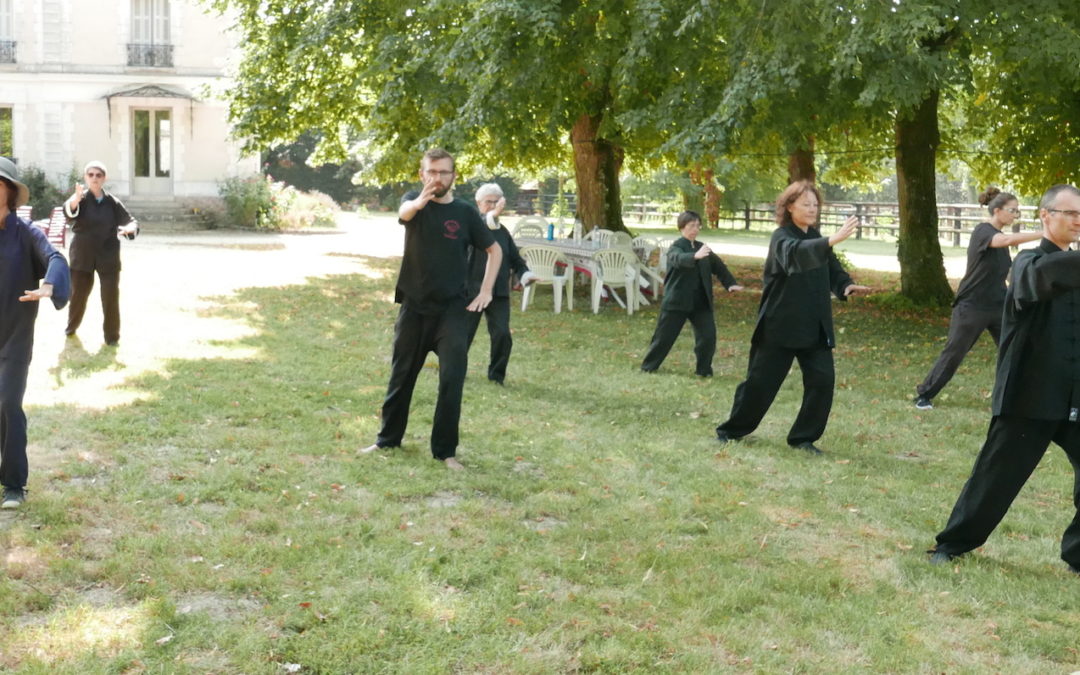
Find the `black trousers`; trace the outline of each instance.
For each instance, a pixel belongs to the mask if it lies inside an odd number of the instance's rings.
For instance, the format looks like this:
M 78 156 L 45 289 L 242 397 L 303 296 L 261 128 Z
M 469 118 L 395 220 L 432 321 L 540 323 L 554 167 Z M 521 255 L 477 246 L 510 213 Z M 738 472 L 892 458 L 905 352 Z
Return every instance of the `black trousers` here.
M 746 379 L 737 387 L 729 419 L 716 428 L 718 432 L 722 431 L 732 438 L 739 438 L 753 432 L 764 417 L 789 372 L 793 360 L 797 360 L 801 369 L 804 389 L 801 407 L 794 423 L 788 433 L 787 442 L 791 445 L 818 440 L 824 433 L 831 409 L 835 379 L 832 348 L 792 349 L 765 344 L 752 344 Z
M 22 405 L 26 387 L 29 363 L 3 358 L 0 361 L 0 482 L 4 487 L 17 489 L 25 487 L 28 475 L 27 446 L 27 424 Z
M 513 343 L 510 328 L 511 303 L 509 297 L 495 297 L 481 313 L 469 313 L 470 325 L 468 339 L 468 343 L 471 347 L 480 322 L 481 314 L 486 317 L 488 331 L 490 339 L 490 359 L 488 369 L 488 379 L 502 384 L 505 378 Z
M 1001 520 L 1045 453 L 1051 441 L 1063 448 L 1074 470 L 1073 504 L 1076 511 L 1062 538 L 1061 557 L 1072 566 L 1080 568 L 1080 424 L 1074 422 L 1038 420 L 1020 417 L 995 416 L 991 420 L 986 440 L 975 461 L 971 474 L 962 490 L 945 527 L 937 536 L 937 550 L 952 555 L 960 555 L 982 546 Z
M 696 374 L 700 376 L 709 376 L 713 374 L 712 363 L 715 352 L 717 335 L 714 314 L 707 304 L 690 311 L 666 310 L 661 309 L 658 318 L 657 325 L 641 367 L 642 371 L 656 371 L 662 364 L 680 333 L 688 319 L 693 327 L 695 340 Z
M 433 315 L 421 314 L 402 304 L 396 321 L 390 380 L 382 411 L 382 427 L 375 442 L 381 447 L 395 447 L 401 445 L 407 426 L 409 409 L 416 381 L 429 352 L 435 352 L 439 360 L 439 385 L 431 438 L 431 451 L 436 460 L 455 456 L 459 438 L 459 424 L 463 390 L 467 369 L 469 319 L 464 300 L 456 300 L 441 313 Z
M 101 301 L 104 318 L 103 326 L 105 342 L 111 344 L 118 342 L 120 335 L 119 284 L 120 271 L 106 272 L 98 271 Z M 71 270 L 72 290 L 70 300 L 67 326 L 65 332 L 69 335 L 74 335 L 80 326 L 85 312 L 87 300 L 94 286 L 94 273 L 90 272 Z
M 934 398 L 948 383 L 965 357 L 984 330 L 989 332 L 996 346 L 1000 344 L 1001 323 L 1002 315 L 1001 310 L 983 310 L 962 303 L 954 306 L 951 317 L 947 341 L 940 355 L 924 381 L 916 389 L 920 396 L 930 399 Z

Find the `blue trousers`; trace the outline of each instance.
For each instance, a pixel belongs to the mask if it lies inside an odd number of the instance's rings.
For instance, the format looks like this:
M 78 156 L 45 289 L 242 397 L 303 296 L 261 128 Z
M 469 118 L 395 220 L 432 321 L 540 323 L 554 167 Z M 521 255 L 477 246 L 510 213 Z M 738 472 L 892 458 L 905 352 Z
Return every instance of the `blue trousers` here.
M 27 446 L 27 424 L 22 405 L 26 387 L 29 363 L 7 359 L 0 359 L 0 483 L 3 487 L 20 489 L 25 487 L 28 475 Z

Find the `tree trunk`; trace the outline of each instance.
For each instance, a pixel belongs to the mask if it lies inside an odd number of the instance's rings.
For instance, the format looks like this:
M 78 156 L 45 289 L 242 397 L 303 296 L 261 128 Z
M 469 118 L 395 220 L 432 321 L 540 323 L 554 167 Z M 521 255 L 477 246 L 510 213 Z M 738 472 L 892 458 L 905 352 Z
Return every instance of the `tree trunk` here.
M 705 193 L 705 211 L 704 216 L 707 222 L 710 227 L 717 228 L 719 224 L 720 204 L 722 193 L 714 181 L 714 171 L 711 169 L 705 169 L 702 175 Z
M 683 211 L 694 211 L 700 213 L 704 211 L 705 207 L 705 194 L 703 189 L 693 189 L 702 187 L 701 170 L 699 166 L 693 166 L 688 171 L 688 176 L 693 187 L 683 192 Z
M 788 166 L 788 184 L 803 180 L 807 180 L 811 182 L 816 182 L 816 173 L 814 165 L 814 140 L 813 136 L 809 136 L 806 142 L 807 148 L 798 147 L 789 155 Z
M 582 115 L 574 124 L 571 131 L 577 188 L 577 214 L 586 232 L 595 227 L 617 231 L 626 231 L 621 212 L 621 196 L 619 178 L 624 156 L 622 148 L 602 138 L 596 138 L 601 116 Z
M 901 294 L 918 304 L 927 305 L 945 304 L 951 301 L 953 294 L 946 277 L 938 234 L 935 162 L 937 148 L 940 141 L 938 125 L 938 93 L 935 89 L 908 116 L 898 117 L 895 127 L 896 141 L 896 164 L 900 221 L 898 255 L 901 271 Z

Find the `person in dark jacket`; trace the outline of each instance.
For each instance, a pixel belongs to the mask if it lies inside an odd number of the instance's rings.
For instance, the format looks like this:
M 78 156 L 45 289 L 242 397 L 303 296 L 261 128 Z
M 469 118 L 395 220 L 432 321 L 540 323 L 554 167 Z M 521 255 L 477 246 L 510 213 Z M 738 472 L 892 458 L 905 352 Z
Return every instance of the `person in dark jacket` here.
M 74 194 L 64 203 L 64 213 L 72 224 L 73 237 L 69 247 L 71 262 L 72 296 L 65 333 L 70 337 L 75 335 L 81 324 L 89 295 L 93 288 L 95 271 L 98 275 L 103 315 L 104 340 L 106 345 L 117 346 L 120 336 L 119 281 L 121 268 L 119 234 L 131 240 L 139 233 L 139 227 L 122 203 L 103 188 L 107 173 L 104 163 L 92 160 L 84 168 L 85 187 L 80 183 L 76 183 Z
M 921 410 L 932 410 L 934 397 L 946 386 L 967 354 L 985 329 L 990 334 L 996 345 L 1000 343 L 1001 318 L 1006 292 L 1006 280 L 1011 264 L 1008 247 L 1040 239 L 1041 232 L 1004 233 L 1002 229 L 1012 224 L 1020 214 L 1017 197 L 991 187 L 979 196 L 979 203 L 989 208 L 990 220 L 976 226 L 971 235 L 968 248 L 966 273 L 960 283 L 954 300 L 947 341 L 940 355 L 925 379 L 916 389 L 915 406 Z
M 943 563 L 982 546 L 1001 520 L 1053 441 L 1064 450 L 1074 470 L 1073 503 L 1077 509 L 1061 540 L 1061 556 L 1072 572 L 1080 574 L 1080 340 L 1076 339 L 1080 321 L 1080 251 L 1068 250 L 1080 237 L 1080 190 L 1068 184 L 1050 187 L 1039 204 L 1044 236 L 1037 247 L 1018 252 L 1012 267 L 1012 280 L 1006 296 L 992 404 L 992 416 L 985 441 L 944 529 L 936 536 L 937 544 L 929 559 L 935 564 Z
M 667 253 L 667 273 L 664 283 L 664 294 L 655 331 L 641 367 L 643 372 L 653 372 L 659 369 L 688 319 L 693 327 L 695 339 L 696 375 L 709 378 L 713 374 L 712 363 L 716 345 L 716 329 L 713 302 L 712 276 L 716 276 L 729 293 L 743 290 L 721 259 L 706 244 L 696 241 L 702 225 L 700 217 L 695 211 L 684 211 L 676 221 L 682 236 L 672 244 Z
M 28 221 L 17 218 L 16 209 L 29 201 L 28 187 L 19 181 L 16 167 L 8 158 L 0 158 L 0 266 L 3 272 L 0 276 L 0 481 L 4 490 L 0 508 L 16 509 L 24 502 L 28 475 L 26 418 L 22 405 L 32 353 L 35 322 L 40 299 L 50 298 L 57 309 L 64 308 L 70 293 L 69 268 L 63 255 L 54 249 L 42 231 Z
M 776 201 L 776 219 L 779 226 L 773 233 L 764 269 L 764 284 L 757 322 L 752 338 L 746 379 L 737 387 L 729 419 L 716 427 L 717 438 L 722 442 L 739 439 L 754 431 L 770 407 L 794 360 L 798 362 L 803 375 L 804 395 L 798 415 L 787 436 L 788 445 L 814 454 L 822 454 L 815 442 L 823 435 L 831 408 L 835 378 L 832 351 L 835 345 L 831 306 L 831 295 L 845 301 L 849 296 L 870 294 L 870 287 L 856 285 L 840 264 L 832 249 L 853 234 L 860 221 L 853 215 L 830 237 L 823 238 L 816 227 L 821 201 L 819 192 L 810 181 L 791 183 Z
M 510 233 L 497 219 L 507 204 L 501 187 L 495 183 L 480 185 L 475 195 L 478 210 L 502 251 L 502 260 L 493 289 L 491 302 L 480 312 L 470 314 L 469 344 L 470 348 L 480 323 L 480 314 L 486 315 L 490 344 L 490 358 L 488 370 L 488 380 L 503 385 L 513 344 L 510 328 L 510 280 L 511 272 L 515 273 L 524 286 L 536 280 L 521 255 Z M 475 294 L 479 292 L 487 262 L 487 254 L 481 249 L 475 249 L 470 264 L 470 293 Z

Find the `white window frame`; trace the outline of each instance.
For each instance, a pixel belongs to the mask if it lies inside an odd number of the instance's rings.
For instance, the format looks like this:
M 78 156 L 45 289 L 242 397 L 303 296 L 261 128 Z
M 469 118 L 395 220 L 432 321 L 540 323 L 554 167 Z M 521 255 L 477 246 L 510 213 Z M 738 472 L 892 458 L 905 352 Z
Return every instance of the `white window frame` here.
M 171 24 L 170 0 L 132 0 L 131 9 L 132 43 L 148 45 L 169 45 Z
M 14 40 L 14 4 L 15 0 L 0 0 L 0 40 L 10 41 Z

